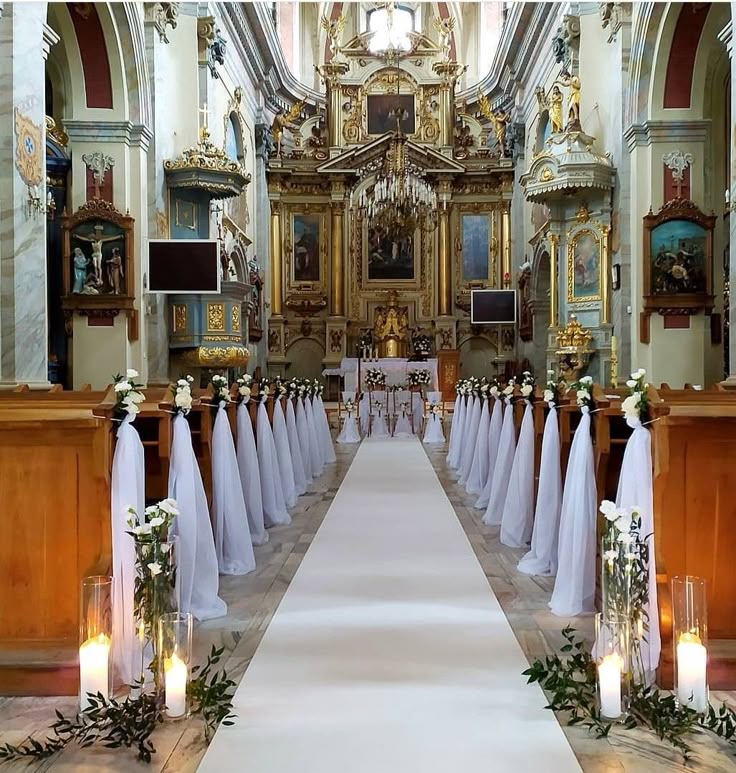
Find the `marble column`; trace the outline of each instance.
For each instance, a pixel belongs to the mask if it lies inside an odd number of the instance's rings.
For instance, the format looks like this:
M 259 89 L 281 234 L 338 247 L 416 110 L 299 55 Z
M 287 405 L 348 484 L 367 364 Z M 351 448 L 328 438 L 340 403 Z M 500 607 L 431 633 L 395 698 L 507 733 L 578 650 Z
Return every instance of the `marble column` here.
M 0 169 L 0 335 L 0 387 L 20 383 L 38 387 L 48 386 L 48 344 L 45 199 L 45 62 L 50 46 L 58 41 L 58 37 L 45 23 L 47 3 L 6 3 L 0 18 Z M 29 206 L 29 193 L 38 197 L 38 206 Z
M 256 143 L 256 157 L 254 178 L 252 182 L 255 198 L 256 217 L 255 226 L 255 254 L 266 288 L 270 288 L 270 266 L 268 261 L 270 233 L 270 204 L 266 171 L 269 157 L 269 149 L 270 127 L 265 124 L 257 124 L 255 129 Z M 269 329 L 268 328 L 268 310 L 261 299 L 261 314 L 263 337 L 257 344 L 249 343 L 248 347 L 251 354 L 251 359 L 249 365 L 251 371 L 260 365 L 265 372 L 267 366 Z M 265 298 L 269 297 L 267 293 Z

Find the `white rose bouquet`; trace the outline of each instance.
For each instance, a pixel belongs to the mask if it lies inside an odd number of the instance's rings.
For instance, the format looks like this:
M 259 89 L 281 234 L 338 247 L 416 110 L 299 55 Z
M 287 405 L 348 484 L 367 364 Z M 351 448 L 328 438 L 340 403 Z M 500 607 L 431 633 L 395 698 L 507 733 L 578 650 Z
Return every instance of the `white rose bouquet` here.
M 351 417 L 355 409 L 355 404 L 353 400 L 352 399 L 348 399 L 345 403 L 344 407 L 349 417 Z
M 647 391 L 649 384 L 645 382 L 646 372 L 644 369 L 640 369 L 631 374 L 630 378 L 626 383 L 629 390 L 629 394 L 622 402 L 621 409 L 626 419 L 632 419 L 647 420 L 649 413 L 649 405 L 647 397 Z
M 570 388 L 576 392 L 576 404 L 580 407 L 588 406 L 589 407 L 593 405 L 592 388 L 593 390 L 593 379 L 589 376 L 585 376 L 573 383 Z
M 258 392 L 257 399 L 261 402 L 265 402 L 271 392 L 271 383 L 269 379 L 265 377 L 261 377 L 257 382 L 254 381 L 258 388 Z
M 523 399 L 530 400 L 536 384 L 534 377 L 529 371 L 525 371 L 522 375 L 520 389 Z
M 174 409 L 175 413 L 181 413 L 186 416 L 191 410 L 193 403 L 193 399 L 191 389 L 192 384 L 194 380 L 191 374 L 178 379 L 175 385 L 171 386 L 174 398 Z
M 211 378 L 210 382 L 212 386 L 213 394 L 213 403 L 216 408 L 221 401 L 229 402 L 231 401 L 227 378 L 224 376 L 215 374 Z
M 512 377 L 507 383 L 503 389 L 500 394 L 501 398 L 508 402 L 512 400 L 516 384 L 515 379 Z
M 409 386 L 428 386 L 431 382 L 431 377 L 429 371 L 425 369 L 411 370 L 407 375 Z
M 372 388 L 380 386 L 385 386 L 386 380 L 385 372 L 379 368 L 370 368 L 366 370 L 365 381 L 367 387 Z
M 547 378 L 543 398 L 546 403 L 551 404 L 556 404 L 559 399 L 563 382 L 562 378 L 555 378 L 555 372 L 552 370 L 547 370 Z
M 247 401 L 251 397 L 253 378 L 247 374 L 243 374 L 236 379 L 237 393 L 237 398 L 238 402 Z
M 125 376 L 118 374 L 113 377 L 116 401 L 113 410 L 113 418 L 121 420 L 129 416 L 134 418 L 140 411 L 139 404 L 145 401 L 145 396 L 142 391 L 143 385 L 135 380 L 139 377 L 139 373 L 133 369 L 127 369 Z

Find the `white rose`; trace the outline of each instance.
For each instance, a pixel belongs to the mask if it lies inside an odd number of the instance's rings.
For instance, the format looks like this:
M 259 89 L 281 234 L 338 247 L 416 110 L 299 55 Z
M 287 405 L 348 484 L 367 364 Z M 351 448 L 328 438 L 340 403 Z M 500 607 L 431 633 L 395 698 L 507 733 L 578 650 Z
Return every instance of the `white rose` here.
M 117 392 L 129 391 L 131 389 L 131 385 L 126 379 L 115 384 L 114 390 Z
M 181 378 L 183 379 L 178 379 L 177 384 L 177 386 L 184 387 L 188 387 L 189 383 L 187 379 Z
M 622 401 L 621 408 L 622 411 L 626 417 L 638 418 L 639 414 L 639 408 L 641 401 L 641 393 L 635 391 L 635 393 L 627 397 Z
M 628 514 L 624 514 L 617 518 L 614 524 L 618 530 L 622 534 L 628 534 L 630 530 L 631 526 L 631 519 Z
M 165 521 L 164 520 L 161 516 L 156 516 L 158 517 L 155 517 L 149 521 L 149 525 L 153 528 L 159 527 L 159 526 L 163 525 Z
M 587 384 L 592 384 L 594 379 L 590 376 L 585 376 L 580 379 L 581 384 L 582 383 Z
M 158 510 L 158 506 L 152 505 L 147 507 L 146 506 L 145 511 L 144 511 L 146 515 L 151 515 L 155 514 Z
M 251 393 L 251 389 L 247 386 L 242 386 L 239 388 L 239 392 L 242 397 L 250 397 Z
M 504 388 L 503 393 L 503 394 L 507 396 L 507 397 L 512 395 L 514 391 L 514 387 L 513 384 L 510 384 Z
M 533 390 L 533 386 L 530 384 L 524 384 L 521 388 L 521 392 L 523 397 L 527 397 L 531 394 Z
M 187 382 L 192 383 L 193 383 L 194 379 L 191 375 L 187 375 L 186 378 Z
M 550 403 L 548 402 L 553 402 L 555 398 L 554 392 L 552 390 L 546 389 L 544 392 L 543 398 L 545 402 Z
M 619 541 L 624 545 L 630 545 L 633 541 L 633 536 L 628 532 L 622 532 L 619 536 Z
M 139 376 L 139 372 L 137 370 L 133 369 L 128 369 L 126 372 L 126 378 L 129 379 L 133 379 L 138 377 Z
M 641 369 L 641 368 L 637 370 L 636 375 L 637 378 L 643 378 L 646 374 L 646 373 L 645 369 Z
M 584 389 L 579 389 L 576 394 L 578 405 L 582 400 L 583 402 L 589 399 L 589 392 Z
M 600 505 L 599 509 L 606 519 L 610 521 L 615 521 L 620 515 L 615 503 L 609 500 L 603 500 Z
M 180 513 L 176 500 L 172 498 L 167 498 L 158 503 L 158 508 L 171 515 L 179 515 Z
M 187 411 L 191 409 L 192 405 L 192 400 L 191 393 L 187 391 L 183 391 L 177 393 L 175 397 L 175 404 L 177 407 Z
M 142 393 L 137 391 L 133 391 L 124 398 L 124 402 L 129 403 L 135 403 L 137 404 L 145 402 L 145 395 Z
M 633 389 L 637 386 L 637 381 L 633 380 L 627 380 L 626 385 L 628 388 Z
M 165 554 L 169 552 L 171 545 L 167 543 L 160 544 L 160 548 L 161 552 Z
M 124 405 L 124 409 L 129 416 L 134 416 L 138 414 L 140 410 L 136 404 L 132 403 Z
M 156 562 L 147 564 L 147 566 L 153 576 L 160 574 L 162 570 L 160 564 Z

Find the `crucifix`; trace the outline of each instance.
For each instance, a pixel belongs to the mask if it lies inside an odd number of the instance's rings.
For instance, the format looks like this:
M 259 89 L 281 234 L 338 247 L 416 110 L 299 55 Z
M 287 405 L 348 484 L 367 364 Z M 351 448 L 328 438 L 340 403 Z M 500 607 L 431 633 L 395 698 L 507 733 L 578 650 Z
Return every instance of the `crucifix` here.
M 202 108 L 198 108 L 198 112 L 202 114 L 202 125 L 200 129 L 200 134 L 202 138 L 206 138 L 208 135 L 208 107 L 206 101 Z

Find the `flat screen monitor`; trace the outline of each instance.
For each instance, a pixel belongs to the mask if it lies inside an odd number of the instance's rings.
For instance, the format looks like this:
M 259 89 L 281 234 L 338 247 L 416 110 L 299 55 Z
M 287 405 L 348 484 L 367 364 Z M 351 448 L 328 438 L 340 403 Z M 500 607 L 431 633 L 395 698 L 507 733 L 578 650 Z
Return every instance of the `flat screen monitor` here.
M 516 324 L 516 290 L 499 290 L 489 289 L 487 290 L 471 290 L 471 324 Z
M 217 240 L 149 240 L 148 281 L 148 292 L 180 294 L 220 293 L 221 281 L 219 246 Z

